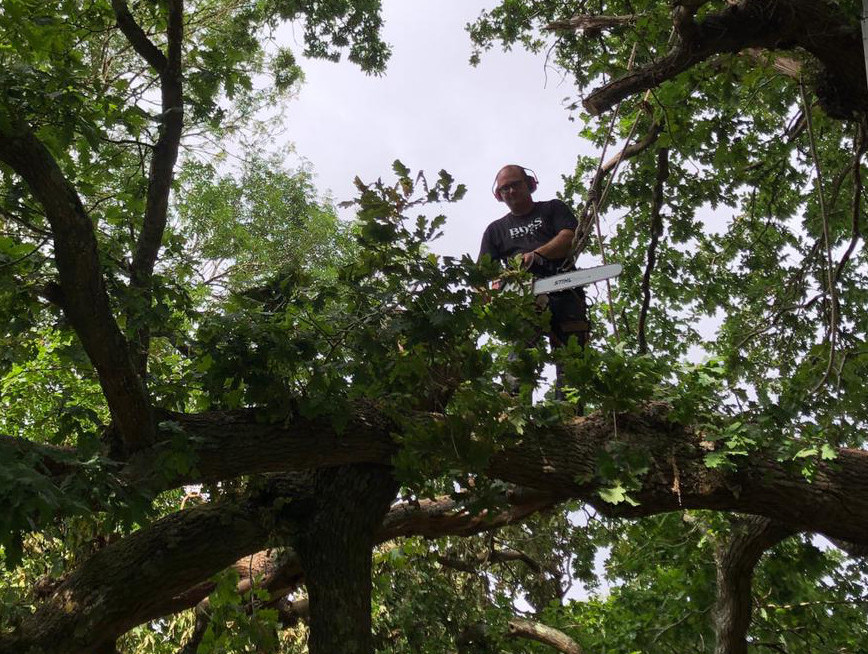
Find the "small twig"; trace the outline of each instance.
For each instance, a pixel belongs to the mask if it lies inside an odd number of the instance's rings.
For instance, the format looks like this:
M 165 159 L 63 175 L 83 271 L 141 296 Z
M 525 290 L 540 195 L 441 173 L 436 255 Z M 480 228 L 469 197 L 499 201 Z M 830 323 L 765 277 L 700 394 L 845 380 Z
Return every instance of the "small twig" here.
M 866 144 L 864 124 L 859 124 L 856 140 L 856 154 L 852 163 L 853 185 L 853 194 L 851 206 L 851 239 L 847 249 L 842 256 L 837 266 L 835 274 L 835 282 L 839 280 L 845 266 L 853 252 L 858 241 L 861 236 L 860 224 L 861 212 L 861 197 L 863 187 L 861 173 L 861 159 L 868 144 Z
M 823 375 L 818 384 L 812 390 L 813 394 L 826 383 L 833 366 L 837 337 L 837 296 L 835 288 L 835 280 L 833 276 L 833 263 L 829 230 L 829 221 L 824 197 L 820 164 L 817 152 L 810 106 L 807 99 L 804 84 L 800 82 L 800 91 L 803 103 L 812 156 L 815 168 L 819 201 L 822 220 L 824 245 L 826 250 L 826 279 L 828 291 L 830 296 L 830 322 L 829 326 L 830 348 L 828 363 Z
M 645 332 L 645 327 L 651 298 L 650 281 L 656 262 L 656 252 L 663 227 L 661 212 L 663 201 L 663 185 L 669 175 L 668 154 L 668 148 L 659 148 L 657 162 L 657 174 L 652 196 L 650 240 L 647 253 L 647 262 L 641 285 L 643 297 L 637 328 L 639 349 L 640 354 L 647 354 L 647 344 Z
M 36 246 L 31 251 L 15 260 L 0 264 L 0 269 L 13 266 L 27 259 L 33 255 L 37 252 L 46 244 L 50 237 L 46 237 Z

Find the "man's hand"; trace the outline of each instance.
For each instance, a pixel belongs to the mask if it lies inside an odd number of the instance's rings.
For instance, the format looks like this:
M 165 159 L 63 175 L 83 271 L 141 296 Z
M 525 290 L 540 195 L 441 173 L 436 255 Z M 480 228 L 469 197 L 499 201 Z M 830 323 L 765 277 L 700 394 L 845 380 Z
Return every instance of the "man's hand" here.
M 522 266 L 521 266 L 523 270 L 528 270 L 536 263 L 541 263 L 541 255 L 535 251 L 531 251 L 522 254 Z

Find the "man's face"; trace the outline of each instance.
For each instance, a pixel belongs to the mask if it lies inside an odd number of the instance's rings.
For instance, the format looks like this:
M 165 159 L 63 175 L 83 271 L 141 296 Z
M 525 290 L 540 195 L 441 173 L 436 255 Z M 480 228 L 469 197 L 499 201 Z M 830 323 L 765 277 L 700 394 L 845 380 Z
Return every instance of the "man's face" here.
M 533 202 L 524 172 L 516 168 L 508 167 L 501 170 L 496 177 L 496 189 L 505 203 L 514 215 L 524 215 L 533 209 Z

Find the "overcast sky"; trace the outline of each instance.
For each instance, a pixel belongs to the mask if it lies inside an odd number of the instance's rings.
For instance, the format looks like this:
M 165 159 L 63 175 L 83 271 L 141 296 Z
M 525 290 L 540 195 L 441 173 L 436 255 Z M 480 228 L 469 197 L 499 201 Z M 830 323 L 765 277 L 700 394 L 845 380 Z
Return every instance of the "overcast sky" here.
M 575 87 L 557 69 L 546 67 L 545 54 L 532 55 L 520 49 L 505 53 L 495 49 L 485 55 L 477 68 L 469 66 L 470 41 L 464 27 L 495 1 L 449 0 L 384 0 L 385 40 L 392 45 L 393 54 L 384 77 L 368 77 L 350 62 L 303 61 L 306 82 L 286 108 L 288 127 L 286 138 L 295 144 L 298 155 L 311 162 L 318 187 L 339 202 L 355 196 L 352 180 L 357 174 L 365 181 L 390 177 L 392 160 L 399 158 L 414 171 L 423 169 L 431 180 L 443 168 L 469 187 L 465 200 L 443 208 L 448 216 L 444 237 L 433 246 L 441 254 L 458 255 L 468 251 L 475 257 L 486 224 L 506 212 L 505 206 L 495 201 L 490 191 L 495 173 L 504 163 L 519 163 L 534 169 L 541 180 L 536 199 L 550 199 L 562 188 L 561 175 L 572 171 L 580 148 L 590 152 L 578 137 L 579 123 L 570 121 L 564 98 L 575 99 Z M 300 50 L 292 34 L 286 33 L 287 45 Z

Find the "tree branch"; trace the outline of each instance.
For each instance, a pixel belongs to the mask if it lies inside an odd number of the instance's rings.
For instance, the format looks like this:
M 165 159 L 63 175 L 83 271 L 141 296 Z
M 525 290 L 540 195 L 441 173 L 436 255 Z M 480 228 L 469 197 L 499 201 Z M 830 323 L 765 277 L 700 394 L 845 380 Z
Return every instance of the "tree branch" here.
M 856 558 L 863 558 L 868 557 L 868 544 L 856 544 L 838 539 L 831 539 L 831 542 L 839 549 L 846 553 L 850 556 Z
M 802 72 L 803 66 L 802 62 L 794 58 L 780 55 L 774 55 L 768 51 L 758 48 L 745 48 L 742 53 L 758 63 L 764 65 L 771 64 L 772 68 L 779 73 L 791 78 L 795 80 L 799 80 Z
M 83 563 L 34 614 L 25 619 L 13 636 L 0 638 L 0 651 L 4 654 L 25 651 L 49 651 L 61 654 L 76 652 L 83 654 L 110 642 L 136 625 L 164 614 L 175 598 L 197 583 L 234 562 L 240 555 L 257 551 L 269 536 L 266 518 L 275 496 L 264 493 L 259 497 L 237 505 L 207 504 L 172 514 L 112 545 L 105 547 Z M 291 523 L 292 514 L 282 515 L 284 529 Z
M 66 178 L 48 150 L 25 124 L 0 125 L 0 158 L 22 177 L 44 209 L 52 229 L 55 258 L 64 300 L 63 309 L 96 370 L 113 419 L 128 451 L 140 449 L 153 440 L 154 426 L 150 404 L 143 383 L 133 367 L 128 345 L 113 316 L 101 271 L 94 228 L 76 191 Z
M 698 28 L 694 19 L 698 9 L 708 0 L 681 0 L 681 1 L 673 3 L 672 18 L 673 27 L 684 45 L 688 46 L 694 42 L 698 35 Z
M 154 268 L 167 222 L 168 202 L 183 129 L 184 109 L 182 63 L 183 23 L 183 0 L 168 0 L 167 29 L 167 57 L 157 58 L 141 40 L 140 28 L 129 26 L 125 33 L 133 45 L 159 73 L 161 86 L 161 108 L 159 137 L 154 146 L 150 164 L 146 206 L 142 229 L 137 240 L 131 266 L 131 282 L 133 287 L 141 291 L 145 299 L 144 306 L 150 307 L 152 295 L 150 287 Z M 136 366 L 140 373 L 145 374 L 150 337 L 148 328 L 141 324 L 137 330 Z M 126 7 L 123 0 L 112 0 L 119 19 Z M 133 316 L 134 322 L 141 323 L 141 319 Z
M 553 628 L 538 622 L 522 618 L 513 618 L 508 623 L 508 635 L 513 638 L 522 638 L 532 640 L 549 646 L 565 654 L 583 654 L 581 647 L 571 638 L 559 630 Z
M 593 203 L 597 202 L 601 205 L 604 198 L 603 184 L 609 174 L 622 162 L 641 154 L 656 142 L 663 129 L 663 123 L 654 121 L 643 138 L 635 143 L 626 143 L 622 150 L 600 166 L 589 186 L 588 199 L 584 206 L 579 218 L 573 250 L 574 255 L 583 250 L 591 234 L 594 223 Z
M 790 50 L 801 48 L 812 54 L 826 69 L 819 80 L 818 94 L 827 113 L 835 118 L 851 118 L 854 113 L 868 108 L 868 93 L 858 27 L 845 17 L 836 6 L 822 0 L 779 0 L 772 2 L 761 0 L 740 0 L 729 4 L 722 12 L 706 15 L 700 23 L 694 23 L 678 44 L 665 56 L 654 63 L 627 74 L 592 92 L 584 101 L 585 108 L 593 115 L 599 115 L 627 97 L 654 87 L 717 54 L 736 53 L 749 48 L 759 48 L 771 50 Z
M 0 458 L 6 466 L 19 462 L 26 465 L 49 477 L 64 477 L 74 473 L 76 467 L 74 462 L 75 450 L 46 444 L 39 443 L 22 438 L 0 435 Z
M 125 0 L 112 0 L 111 4 L 116 18 L 117 24 L 137 53 L 153 68 L 161 73 L 167 66 L 167 59 L 160 49 L 150 40 L 145 32 L 135 20 Z
M 329 417 L 309 419 L 294 415 L 279 423 L 264 419 L 261 412 L 254 410 L 219 411 L 196 414 L 182 414 L 164 411 L 159 414 L 160 423 L 169 429 L 164 438 L 132 456 L 119 475 L 130 486 L 154 493 L 188 484 L 213 483 L 249 474 L 298 471 L 327 466 L 355 463 L 373 463 L 388 464 L 396 450 L 391 434 L 396 427 L 369 404 L 358 403 L 350 407 L 351 414 L 344 430 L 338 433 Z M 161 463 L 176 450 L 177 432 L 184 433 L 191 466 L 187 471 L 168 472 Z
M 566 20 L 553 21 L 543 28 L 550 31 L 579 31 L 595 33 L 633 24 L 639 16 L 633 14 L 629 15 L 613 16 L 589 15 L 578 15 Z
M 671 421 L 667 405 L 652 403 L 634 412 L 617 414 L 617 434 L 610 414 L 596 414 L 540 431 L 527 430 L 520 440 L 491 456 L 485 475 L 539 491 L 535 496 L 522 489 L 498 514 L 455 512 L 455 505 L 441 500 L 394 506 L 376 537 L 379 541 L 410 533 L 428 537 L 474 533 L 520 517 L 536 502 L 539 509 L 570 498 L 583 500 L 609 516 L 636 517 L 686 509 L 710 509 L 768 516 L 794 530 L 818 532 L 855 543 L 868 543 L 868 451 L 841 448 L 833 462 L 817 461 L 813 480 L 806 480 L 798 467 L 779 462 L 777 453 L 752 452 L 749 457 L 737 457 L 735 470 L 709 469 L 704 458 L 715 447 L 690 429 Z M 267 501 L 260 498 L 242 510 L 230 506 L 222 523 L 213 505 L 184 510 L 109 546 L 80 567 L 14 639 L 0 639 L 0 653 L 24 651 L 33 643 L 52 643 L 51 651 L 76 652 L 88 649 L 77 633 L 99 634 L 100 639 L 112 637 L 140 622 L 191 605 L 187 592 L 218 570 L 263 547 L 269 532 L 255 519 L 260 507 L 272 507 L 276 497 L 294 497 L 277 524 L 290 523 L 305 511 L 304 490 L 298 483 L 283 490 L 273 478 Z M 353 444 L 345 451 L 334 451 L 339 440 L 323 439 L 318 449 L 313 440 L 329 434 L 310 434 L 298 457 L 275 461 L 275 456 L 288 456 L 293 447 L 280 443 L 280 434 L 292 441 L 292 429 L 315 428 L 311 422 L 266 427 L 273 431 L 258 448 L 256 438 L 268 434 L 251 413 L 247 427 L 239 420 L 226 431 L 247 446 L 223 454 L 231 458 L 211 470 L 244 475 L 251 469 L 306 468 L 354 459 L 387 464 L 392 452 L 383 445 L 395 428 L 384 420 L 376 422 L 373 408 L 368 417 L 356 417 L 344 436 Z M 614 482 L 598 473 L 600 453 L 625 450 L 644 457 L 648 470 L 632 479 L 630 497 L 637 505 L 604 503 L 599 493 Z M 194 450 L 214 462 L 220 453 L 208 452 L 219 441 L 206 438 L 190 441 Z M 62 608 L 71 597 L 82 605 L 78 624 Z M 187 529 L 187 515 L 193 524 L 208 523 L 200 529 Z M 352 425 L 366 425 L 366 432 L 354 435 Z M 367 438 L 377 456 L 363 449 Z M 306 438 L 296 431 L 294 437 L 304 443 Z M 65 650 L 55 648 L 69 640 Z M 135 587 L 135 598 L 126 592 Z
M 868 138 L 866 138 L 866 127 L 864 121 L 859 124 L 856 138 L 855 153 L 852 164 L 853 186 L 853 191 L 851 205 L 851 239 L 846 250 L 842 255 L 837 265 L 834 278 L 835 282 L 839 280 L 844 268 L 853 252 L 861 236 L 862 194 L 863 185 L 861 171 L 861 160 L 868 146 Z
M 656 263 L 656 252 L 660 237 L 663 232 L 663 224 L 661 214 L 661 210 L 664 198 L 663 193 L 663 186 L 669 175 L 668 148 L 659 148 L 657 159 L 657 173 L 652 196 L 650 239 L 647 252 L 647 262 L 641 285 L 643 297 L 637 326 L 639 351 L 642 355 L 647 353 L 647 344 L 645 332 L 645 327 L 651 298 L 650 279 Z
M 668 420 L 669 406 L 651 402 L 630 413 L 617 414 L 617 432 L 610 415 L 596 413 L 559 426 L 527 432 L 518 443 L 500 450 L 490 458 L 485 475 L 563 499 L 573 498 L 588 501 L 604 514 L 634 517 L 687 508 L 701 508 L 766 515 L 797 528 L 855 542 L 868 542 L 868 452 L 841 447 L 834 462 L 818 461 L 815 479 L 807 482 L 796 467 L 777 461 L 777 455 L 757 450 L 748 457 L 736 457 L 734 470 L 709 469 L 704 458 L 715 448 L 686 426 Z M 168 440 L 136 455 L 117 475 L 132 484 L 158 490 L 264 472 L 293 471 L 354 463 L 388 464 L 396 450 L 391 436 L 397 427 L 371 407 L 356 407 L 343 434 L 336 434 L 329 419 L 309 420 L 295 416 L 279 424 L 263 424 L 254 411 L 219 412 L 187 416 L 172 413 L 179 429 L 189 437 L 186 446 L 193 470 L 180 474 L 167 475 L 161 461 L 173 451 Z M 649 471 L 636 479 L 637 490 L 630 495 L 639 506 L 603 503 L 598 493 L 612 482 L 597 475 L 598 453 L 616 445 L 642 452 L 648 459 Z M 673 459 L 679 471 L 680 496 L 673 493 Z M 446 513 L 439 518 L 449 523 L 454 517 Z

